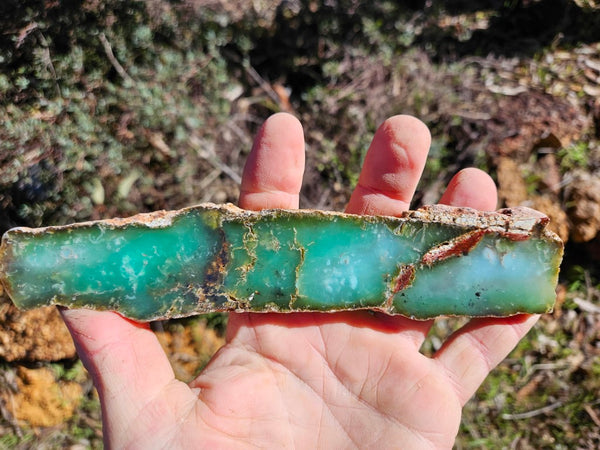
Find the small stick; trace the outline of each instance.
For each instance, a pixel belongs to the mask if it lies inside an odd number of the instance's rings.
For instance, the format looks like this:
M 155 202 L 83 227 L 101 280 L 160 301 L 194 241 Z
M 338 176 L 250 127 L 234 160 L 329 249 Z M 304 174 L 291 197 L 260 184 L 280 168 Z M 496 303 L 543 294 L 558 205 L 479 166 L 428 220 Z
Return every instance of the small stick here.
M 125 81 L 135 85 L 135 82 L 131 76 L 127 73 L 123 67 L 116 58 L 114 54 L 110 43 L 107 39 L 104 33 L 100 33 L 99 38 L 102 44 L 106 54 L 109 60 L 117 72 Z
M 600 427 L 600 419 L 596 413 L 589 404 L 585 404 L 583 407 L 588 414 L 591 418 L 594 423 L 599 427 Z
M 519 420 L 531 418 L 539 415 L 547 413 L 562 406 L 564 404 L 559 401 L 541 408 L 522 413 L 512 414 L 503 414 L 502 418 L 506 420 Z

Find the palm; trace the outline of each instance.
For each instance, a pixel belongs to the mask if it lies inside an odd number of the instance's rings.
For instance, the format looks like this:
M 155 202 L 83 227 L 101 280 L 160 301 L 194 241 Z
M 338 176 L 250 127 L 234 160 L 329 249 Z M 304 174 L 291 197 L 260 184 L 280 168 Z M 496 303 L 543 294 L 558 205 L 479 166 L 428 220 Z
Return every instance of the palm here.
M 251 431 L 278 438 L 276 442 L 299 448 L 319 448 L 323 447 L 342 448 L 352 446 L 385 448 L 395 442 L 403 442 L 405 447 L 426 448 L 429 444 L 449 448 L 455 437 L 460 417 L 461 404 L 447 379 L 433 361 L 418 352 L 420 338 L 415 338 L 415 326 L 422 329 L 426 324 L 402 320 L 392 320 L 385 315 L 358 312 L 333 315 L 312 314 L 283 318 L 273 315 L 259 318 L 248 314 L 234 317 L 234 328 L 239 330 L 224 351 L 250 359 L 263 369 L 246 374 L 255 380 L 244 379 L 239 397 L 232 393 L 232 399 L 241 399 L 237 413 L 257 407 L 255 417 L 268 417 L 258 428 L 255 423 Z M 219 381 L 221 366 L 217 359 L 198 382 L 202 383 L 206 376 Z M 217 382 L 209 387 L 217 390 L 214 400 L 219 401 L 227 384 Z M 257 390 L 250 396 L 248 386 L 256 386 Z M 274 435 L 277 429 L 282 435 Z M 272 423 L 274 417 L 278 423 Z
M 272 314 L 261 316 L 243 314 L 233 317 L 234 334 L 205 371 L 189 386 L 174 381 L 140 411 L 135 423 L 146 424 L 128 432 L 118 446 L 132 445 L 147 448 L 157 444 L 157 436 L 152 432 L 158 427 L 169 430 L 161 446 L 173 448 L 187 444 L 192 448 L 203 445 L 211 447 L 244 443 L 259 446 L 304 448 L 365 446 L 384 447 L 401 442 L 405 448 L 450 447 L 456 434 L 460 417 L 461 403 L 449 380 L 434 361 L 418 353 L 418 343 L 410 320 L 397 322 L 383 315 L 359 312 L 333 315 L 303 314 L 283 318 Z M 158 411 L 172 411 L 172 415 L 154 415 Z
M 102 400 L 105 440 L 109 445 L 141 448 L 261 446 L 311 448 L 321 446 L 336 447 L 401 446 L 405 448 L 451 447 L 458 428 L 462 407 L 494 365 L 498 363 L 535 322 L 535 317 L 522 316 L 506 319 L 475 319 L 449 339 L 432 359 L 418 352 L 431 324 L 364 311 L 329 314 L 231 314 L 226 343 L 207 367 L 190 385 L 177 381 L 155 337 L 146 326 L 132 323 L 115 314 L 86 311 L 63 311 L 64 316 L 83 360 L 91 373 Z M 423 168 L 430 138 L 424 125 L 409 117 L 396 117 L 387 121 L 376 134 L 348 208 L 349 212 L 394 215 L 407 208 Z M 303 168 L 303 143 L 301 127 L 290 115 L 276 115 L 267 122 L 258 136 L 244 173 L 240 206 L 250 209 L 297 206 Z M 492 210 L 495 206 L 495 188 L 488 176 L 478 171 L 464 171 L 452 180 L 441 202 Z

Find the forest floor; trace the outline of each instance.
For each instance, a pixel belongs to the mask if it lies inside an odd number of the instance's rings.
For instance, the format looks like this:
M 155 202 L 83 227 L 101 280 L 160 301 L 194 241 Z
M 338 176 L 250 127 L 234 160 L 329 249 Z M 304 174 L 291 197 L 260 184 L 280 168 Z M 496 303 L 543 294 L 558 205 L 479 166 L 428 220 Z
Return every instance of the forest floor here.
M 361 163 L 376 126 L 392 114 L 407 113 L 421 118 L 432 129 L 432 151 L 413 206 L 435 203 L 452 175 L 465 166 L 476 166 L 491 173 L 499 187 L 499 206 L 527 205 L 547 213 L 554 229 L 567 243 L 554 312 L 543 316 L 537 326 L 492 373 L 466 407 L 455 448 L 600 448 L 600 107 L 600 9 L 594 0 L 466 1 L 378 2 L 293 0 L 276 3 L 262 1 L 198 0 L 133 2 L 81 0 L 76 7 L 48 1 L 4 2 L 0 15 L 0 233 L 13 226 L 38 226 L 117 216 L 160 209 L 173 209 L 201 202 L 236 202 L 243 165 L 258 126 L 272 113 L 284 110 L 296 115 L 305 126 L 307 165 L 300 206 L 341 211 L 357 181 Z M 0 294 L 0 448 L 100 448 L 103 440 L 97 394 L 55 309 L 19 312 Z M 222 344 L 227 315 L 219 314 L 152 324 L 180 380 L 191 380 Z M 430 355 L 465 319 L 438 318 L 422 352 Z

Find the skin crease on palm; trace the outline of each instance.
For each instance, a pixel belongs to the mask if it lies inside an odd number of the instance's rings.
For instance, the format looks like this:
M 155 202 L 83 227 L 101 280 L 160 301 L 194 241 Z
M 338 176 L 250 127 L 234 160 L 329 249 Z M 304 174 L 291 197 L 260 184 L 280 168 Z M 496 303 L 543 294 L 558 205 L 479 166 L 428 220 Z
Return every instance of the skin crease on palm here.
M 92 376 L 102 404 L 104 440 L 107 448 L 337 448 L 451 448 L 458 431 L 462 408 L 494 366 L 500 362 L 535 323 L 537 316 L 473 319 L 449 338 L 431 359 L 418 352 L 432 323 L 365 311 L 326 313 L 230 313 L 225 346 L 218 351 L 204 371 L 189 384 L 176 380 L 166 355 L 148 325 L 135 323 L 108 311 L 62 310 L 63 317 L 72 334 L 79 354 Z M 357 186 L 347 206 L 347 213 L 397 215 L 408 208 L 425 164 L 431 138 L 426 125 L 411 116 L 394 116 L 381 124 L 372 141 Z M 280 113 L 270 117 L 259 131 L 244 171 L 239 205 L 245 209 L 297 208 L 304 167 L 304 142 L 302 126 L 292 115 Z M 475 169 L 464 169 L 453 178 L 439 203 L 488 210 L 496 209 L 496 189 L 489 175 Z

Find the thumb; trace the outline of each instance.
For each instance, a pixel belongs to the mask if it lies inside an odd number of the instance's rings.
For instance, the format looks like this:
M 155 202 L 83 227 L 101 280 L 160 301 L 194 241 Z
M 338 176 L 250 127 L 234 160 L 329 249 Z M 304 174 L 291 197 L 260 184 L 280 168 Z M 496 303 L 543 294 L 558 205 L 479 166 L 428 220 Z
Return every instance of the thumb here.
M 104 426 L 112 431 L 127 427 L 131 422 L 148 403 L 150 399 L 157 398 L 162 390 L 176 379 L 171 367 L 156 337 L 147 324 L 135 323 L 115 313 L 86 310 L 61 310 L 62 316 L 71 334 L 80 357 L 93 379 L 102 403 Z

